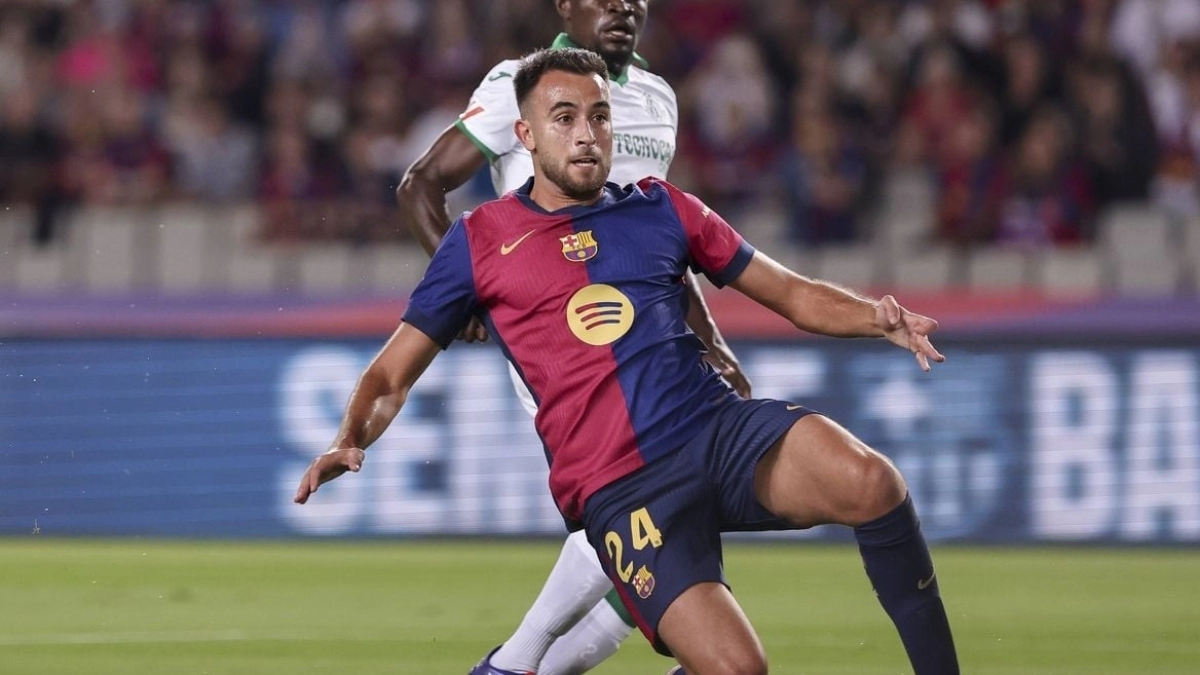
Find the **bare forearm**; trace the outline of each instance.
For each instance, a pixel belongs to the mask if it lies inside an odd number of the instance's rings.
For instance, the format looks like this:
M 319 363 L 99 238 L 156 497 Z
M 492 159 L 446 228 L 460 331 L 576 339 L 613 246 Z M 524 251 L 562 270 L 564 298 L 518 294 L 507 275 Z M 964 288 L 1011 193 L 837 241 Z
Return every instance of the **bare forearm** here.
M 347 472 L 356 472 L 361 469 L 367 448 L 381 436 L 399 412 L 410 389 L 440 350 L 439 345 L 418 329 L 403 322 L 360 377 L 352 393 L 337 436 L 329 450 L 315 458 L 301 479 L 293 501 L 303 505 L 321 485 L 337 478 Z
M 800 277 L 799 286 L 786 316 L 800 329 L 812 333 L 834 337 L 882 337 L 883 333 L 876 321 L 878 302 L 830 282 Z
M 433 182 L 425 179 L 417 173 L 409 172 L 404 177 L 396 193 L 401 222 L 410 232 L 428 254 L 432 256 L 451 224 L 448 213 L 445 192 Z
M 347 447 L 367 448 L 381 436 L 398 414 L 406 399 L 407 389 L 397 390 L 390 386 L 385 378 L 378 372 L 368 369 L 362 376 L 350 398 L 336 439 L 333 444 L 334 448 Z
M 882 337 L 883 333 L 879 318 L 879 302 L 837 285 L 803 276 L 786 268 L 758 251 L 740 275 L 731 282 L 730 286 L 786 319 L 802 331 L 835 337 Z
M 689 272 L 685 278 L 685 285 L 687 286 L 689 298 L 688 311 L 685 319 L 687 324 L 698 337 L 710 348 L 722 345 L 724 341 L 709 310 L 696 278 Z
M 685 279 L 689 295 L 688 313 L 685 319 L 688 325 L 704 343 L 707 349 L 704 357 L 731 386 L 744 398 L 749 398 L 752 393 L 752 385 L 750 379 L 742 369 L 738 359 L 726 343 L 713 318 L 709 311 L 704 296 L 700 290 L 697 277 L 689 272 Z
M 442 133 L 426 152 L 409 167 L 396 191 L 401 221 L 430 255 L 434 253 L 451 224 L 447 208 L 446 194 L 464 184 L 487 163 L 486 157 L 470 138 L 453 125 Z

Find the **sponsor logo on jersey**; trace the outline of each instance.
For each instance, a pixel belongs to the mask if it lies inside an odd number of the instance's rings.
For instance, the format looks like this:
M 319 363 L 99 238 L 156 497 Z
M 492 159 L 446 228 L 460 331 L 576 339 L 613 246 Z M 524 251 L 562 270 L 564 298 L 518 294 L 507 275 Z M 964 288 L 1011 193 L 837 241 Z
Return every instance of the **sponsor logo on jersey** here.
M 583 262 L 595 257 L 598 251 L 598 244 L 592 235 L 591 229 L 559 238 L 562 243 L 562 253 L 567 260 L 574 262 Z
M 637 572 L 631 582 L 639 597 L 646 600 L 652 593 L 655 587 L 655 579 L 652 573 L 651 573 L 644 564 Z
M 669 165 L 675 152 L 674 142 L 647 136 L 625 133 L 618 133 L 613 136 L 614 146 L 614 152 L 644 158 L 656 159 L 664 164 Z
M 594 346 L 600 346 L 612 343 L 627 333 L 632 324 L 635 314 L 632 302 L 616 288 L 605 284 L 592 284 L 577 291 L 569 300 L 566 311 L 566 318 L 569 328 L 576 337 L 585 343 Z

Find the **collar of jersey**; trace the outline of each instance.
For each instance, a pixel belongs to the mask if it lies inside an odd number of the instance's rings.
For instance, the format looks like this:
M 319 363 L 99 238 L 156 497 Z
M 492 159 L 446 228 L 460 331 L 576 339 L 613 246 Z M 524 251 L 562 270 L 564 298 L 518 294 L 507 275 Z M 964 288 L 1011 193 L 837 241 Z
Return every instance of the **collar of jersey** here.
M 581 48 L 565 33 L 559 33 L 550 46 L 551 49 L 576 48 Z M 632 63 L 644 69 L 648 69 L 648 63 L 644 58 L 635 52 L 632 56 Z M 628 72 L 629 68 L 628 65 L 616 79 L 612 78 L 610 72 L 610 79 L 618 84 L 623 86 L 628 80 Z
M 608 205 L 619 200 L 623 192 L 622 188 L 616 184 L 611 182 L 606 183 L 604 194 L 597 202 L 587 205 L 568 206 L 554 211 L 547 211 L 531 199 L 530 194 L 535 179 L 531 176 L 523 185 L 514 191 L 515 196 L 523 205 L 541 215 L 556 216 L 566 215 L 573 216 L 581 215 L 594 209 Z

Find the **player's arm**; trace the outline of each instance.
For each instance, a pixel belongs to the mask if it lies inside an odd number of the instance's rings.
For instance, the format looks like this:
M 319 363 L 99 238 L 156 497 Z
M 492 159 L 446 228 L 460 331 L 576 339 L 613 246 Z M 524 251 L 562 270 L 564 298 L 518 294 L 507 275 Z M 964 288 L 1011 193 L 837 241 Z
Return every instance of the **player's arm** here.
M 929 360 L 944 361 L 944 357 L 932 345 L 928 337 L 939 325 L 934 319 L 910 311 L 899 305 L 890 294 L 876 301 L 833 284 L 805 277 L 789 270 L 760 252 L 755 252 L 747 266 L 729 285 L 790 321 L 800 330 L 835 337 L 882 337 L 913 352 L 920 367 L 926 371 L 930 370 Z
M 476 172 L 486 164 L 486 157 L 470 138 L 455 125 L 445 130 L 426 151 L 406 172 L 396 190 L 396 196 L 401 220 L 429 255 L 433 255 L 449 227 L 451 222 L 447 209 L 446 194 L 462 185 Z M 483 324 L 473 320 L 464 330 L 460 337 L 467 342 L 484 341 L 488 338 Z
M 686 318 L 686 323 L 706 345 L 708 351 L 705 357 L 734 388 L 740 396 L 748 399 L 751 395 L 751 383 L 747 375 L 742 371 L 740 363 L 723 338 L 708 308 L 696 276 L 689 271 L 685 276 L 685 281 L 689 295 L 688 312 Z
M 437 343 L 420 330 L 407 323 L 402 323 L 361 375 L 348 403 L 337 435 L 329 450 L 312 461 L 299 484 L 294 501 L 302 505 L 321 485 L 342 475 L 347 471 L 356 472 L 361 468 L 366 449 L 385 431 L 401 409 L 411 388 L 442 348 Z
M 469 137 L 456 126 L 451 126 L 444 131 L 426 151 L 409 167 L 396 190 L 396 195 L 401 221 L 431 257 L 451 224 L 445 194 L 461 186 L 486 164 L 486 157 Z

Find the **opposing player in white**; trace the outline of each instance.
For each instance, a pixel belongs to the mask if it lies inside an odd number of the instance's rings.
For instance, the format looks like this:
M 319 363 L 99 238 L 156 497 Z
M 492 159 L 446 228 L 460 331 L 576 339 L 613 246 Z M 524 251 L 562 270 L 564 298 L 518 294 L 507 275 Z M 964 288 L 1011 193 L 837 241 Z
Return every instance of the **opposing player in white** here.
M 600 54 L 610 70 L 614 162 L 609 180 L 623 185 L 650 176 L 665 178 L 675 153 L 678 118 L 676 94 L 666 81 L 650 72 L 635 50 L 646 20 L 648 0 L 554 0 L 565 29 L 551 47 L 579 46 Z M 542 590 L 513 635 L 476 665 L 469 675 L 574 675 L 588 671 L 613 653 L 634 628 L 629 618 L 613 591 L 582 531 L 570 534 Z M 532 158 L 514 134 L 514 123 L 520 116 L 511 80 L 520 62 L 514 59 L 501 62 L 484 77 L 458 121 L 444 132 L 406 173 L 396 193 L 402 219 L 431 255 L 450 225 L 445 193 L 462 185 L 487 163 L 498 195 L 519 187 L 533 174 Z M 687 323 L 708 346 L 708 359 L 742 396 L 750 396 L 750 383 L 712 320 L 694 278 L 688 278 L 691 299 Z M 511 370 L 521 403 L 532 413 L 537 409 L 523 382 Z M 464 340 L 487 339 L 481 325 L 468 328 Z

